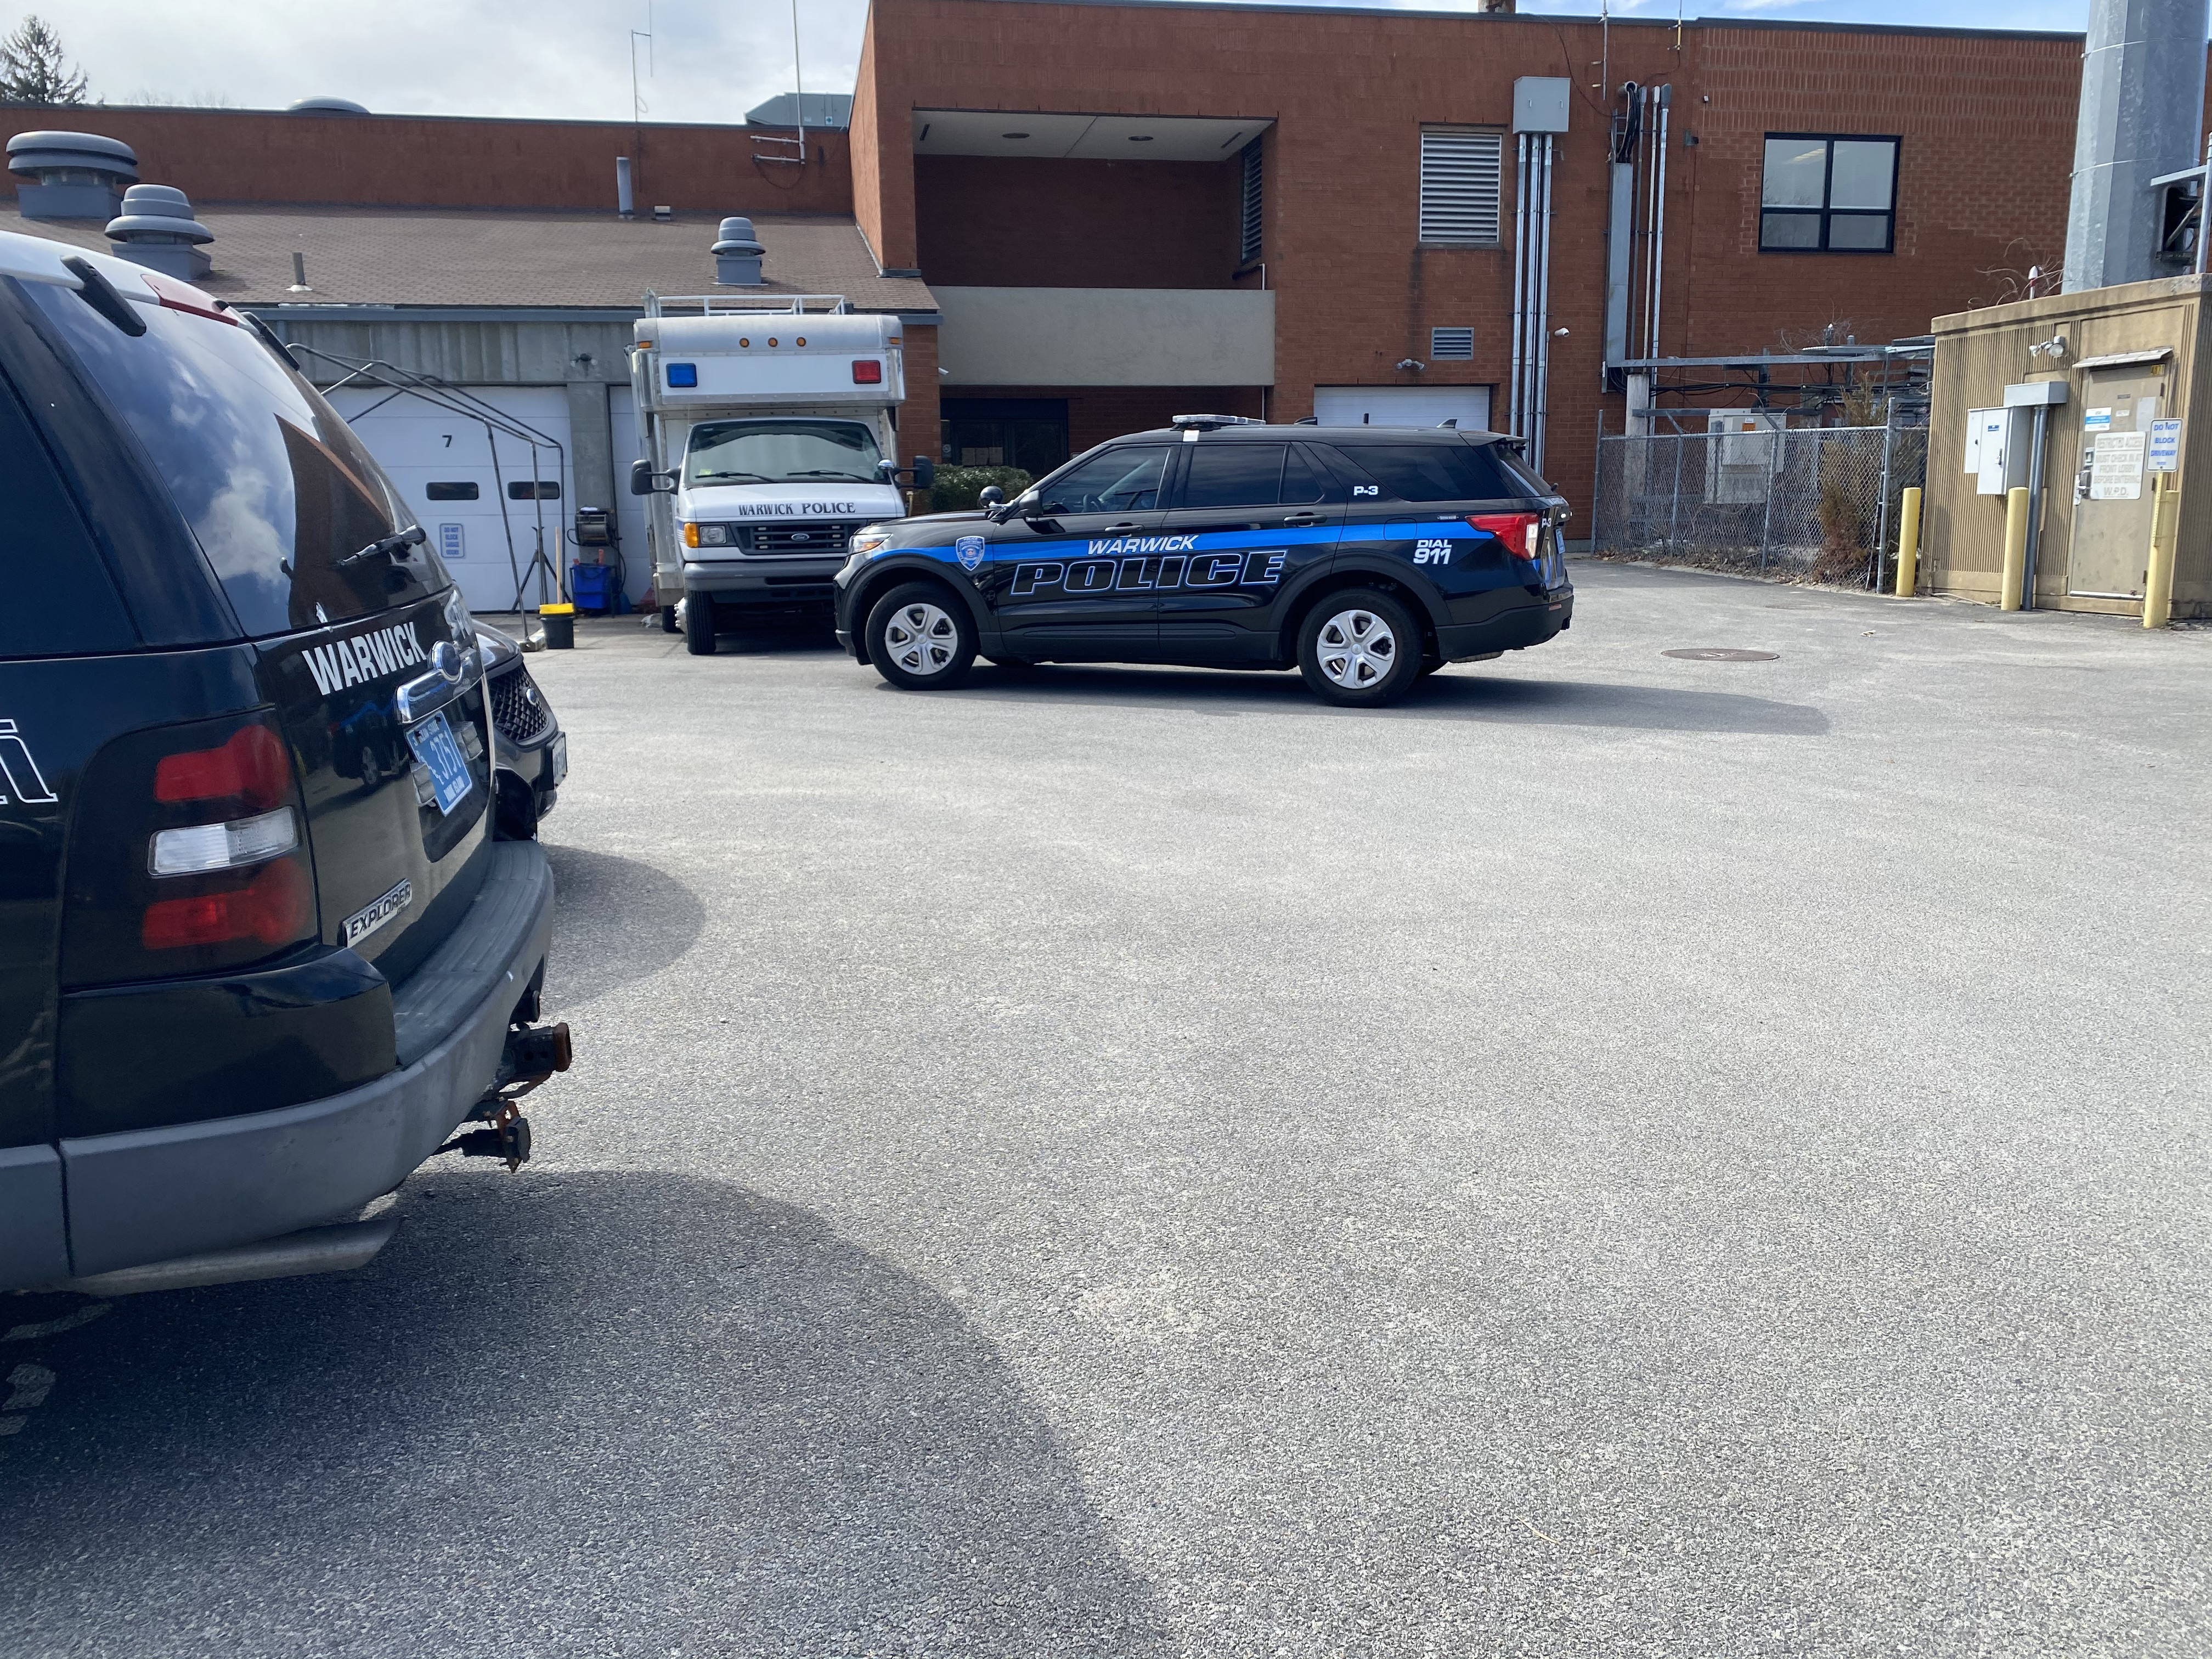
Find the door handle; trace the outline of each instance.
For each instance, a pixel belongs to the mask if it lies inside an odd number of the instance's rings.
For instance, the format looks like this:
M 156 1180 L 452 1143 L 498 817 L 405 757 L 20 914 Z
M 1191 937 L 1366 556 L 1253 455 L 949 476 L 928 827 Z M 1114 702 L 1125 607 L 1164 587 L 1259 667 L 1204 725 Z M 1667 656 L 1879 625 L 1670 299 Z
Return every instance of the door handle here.
M 1142 526 L 1136 521 L 1123 521 L 1105 526 L 1103 533 L 1109 534 L 1132 532 L 1140 529 Z
M 1285 527 L 1310 526 L 1324 522 L 1324 515 L 1316 513 L 1298 513 L 1286 517 L 1282 522 Z

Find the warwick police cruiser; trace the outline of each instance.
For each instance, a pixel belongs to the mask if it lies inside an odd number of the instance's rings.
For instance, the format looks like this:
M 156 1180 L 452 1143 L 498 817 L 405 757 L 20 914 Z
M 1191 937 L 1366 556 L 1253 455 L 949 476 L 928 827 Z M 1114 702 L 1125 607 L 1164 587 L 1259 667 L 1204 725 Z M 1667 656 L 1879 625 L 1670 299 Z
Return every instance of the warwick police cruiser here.
M 1011 502 L 863 527 L 836 580 L 838 640 L 902 690 L 957 685 L 979 654 L 998 665 L 1064 662 L 1129 662 L 1298 671 L 1323 700 L 1354 707 L 1389 703 L 1444 663 L 1485 659 L 1544 642 L 1571 624 L 1573 599 L 1559 541 L 1566 505 L 1498 434 L 1454 430 L 1268 425 L 1237 416 L 1176 416 L 1171 428 L 1120 437 L 1070 462 Z

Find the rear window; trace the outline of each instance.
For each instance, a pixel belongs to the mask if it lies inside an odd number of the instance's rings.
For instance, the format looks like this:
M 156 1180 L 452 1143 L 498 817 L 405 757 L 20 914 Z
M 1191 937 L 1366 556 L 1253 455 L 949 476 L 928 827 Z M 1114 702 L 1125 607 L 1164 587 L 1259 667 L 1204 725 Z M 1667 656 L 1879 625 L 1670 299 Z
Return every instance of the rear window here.
M 143 337 L 129 337 L 90 309 L 73 289 L 33 283 L 27 286 L 86 374 L 143 446 L 250 636 L 266 636 L 404 606 L 448 586 L 448 576 L 428 545 L 409 548 L 407 559 L 352 556 L 416 520 L 349 426 L 307 383 L 243 326 L 163 307 L 135 307 L 149 326 Z
M 1386 495 L 1413 502 L 1502 500 L 1522 496 L 1525 489 L 1501 470 L 1490 446 L 1475 447 L 1463 443 L 1393 444 L 1386 443 L 1337 445 L 1336 452 L 1356 473 L 1378 484 Z
M 4 584 L 8 601 L 0 606 L 0 659 L 111 652 L 137 645 L 137 634 L 70 492 L 10 385 L 0 378 L 0 514 L 9 532 L 0 538 L 0 584 Z
M 1185 509 L 1300 504 L 1321 501 L 1325 492 L 1319 479 L 1289 445 L 1232 441 L 1199 445 L 1189 452 L 1179 504 Z

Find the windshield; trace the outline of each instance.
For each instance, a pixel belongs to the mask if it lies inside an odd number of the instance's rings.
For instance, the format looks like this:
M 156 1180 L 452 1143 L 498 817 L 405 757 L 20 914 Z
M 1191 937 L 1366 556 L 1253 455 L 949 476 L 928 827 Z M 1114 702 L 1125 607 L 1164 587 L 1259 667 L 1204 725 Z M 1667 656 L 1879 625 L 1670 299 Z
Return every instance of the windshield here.
M 873 431 L 862 423 L 828 420 L 762 419 L 705 422 L 692 429 L 686 453 L 684 481 L 686 484 L 881 482 L 876 468 L 882 458 Z

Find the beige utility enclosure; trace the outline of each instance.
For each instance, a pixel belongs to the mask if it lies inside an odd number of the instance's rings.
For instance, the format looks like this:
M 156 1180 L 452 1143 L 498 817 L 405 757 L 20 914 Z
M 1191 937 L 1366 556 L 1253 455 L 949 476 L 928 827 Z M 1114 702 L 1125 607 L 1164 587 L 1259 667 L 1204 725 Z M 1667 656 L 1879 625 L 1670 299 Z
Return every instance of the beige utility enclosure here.
M 1937 318 L 1923 542 L 1923 585 L 1933 592 L 1996 603 L 2001 592 L 2007 489 L 2039 487 L 2040 520 L 2033 542 L 2032 603 L 2038 607 L 2141 614 L 2157 491 L 2181 489 L 2172 603 L 2174 617 L 2212 616 L 2212 450 L 2191 389 L 2209 383 L 2203 301 L 2212 278 L 2188 276 L 2051 296 Z M 2044 422 L 2039 480 L 2035 465 L 2037 418 Z M 2192 470 L 2207 480 L 2193 495 L 2186 489 Z

